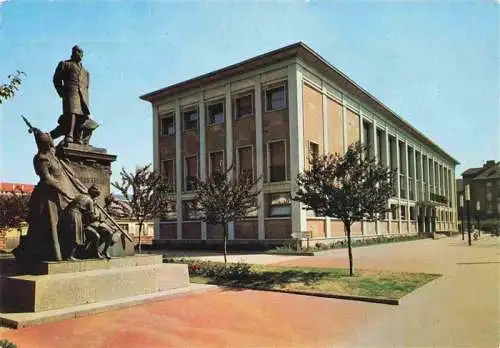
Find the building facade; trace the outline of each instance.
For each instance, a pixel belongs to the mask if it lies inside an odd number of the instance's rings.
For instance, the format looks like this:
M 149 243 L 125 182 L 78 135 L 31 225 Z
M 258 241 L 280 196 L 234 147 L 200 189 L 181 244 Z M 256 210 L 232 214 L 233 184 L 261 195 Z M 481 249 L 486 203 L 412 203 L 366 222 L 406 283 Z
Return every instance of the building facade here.
M 457 194 L 458 200 L 461 194 L 465 197 L 465 185 L 469 185 L 470 190 L 471 212 L 473 217 L 478 217 L 482 220 L 487 219 L 500 219 L 500 162 L 495 162 L 495 160 L 488 160 L 482 167 L 476 168 L 470 168 L 462 173 L 462 179 L 457 179 Z
M 303 209 L 303 204 L 290 200 L 297 188 L 295 177 L 306 167 L 310 153 L 344 153 L 350 143 L 357 141 L 371 145 L 371 154 L 380 162 L 398 171 L 394 194 L 388 204 L 391 209 L 385 220 L 375 223 L 363 222 L 354 225 L 352 234 L 359 238 L 381 235 L 455 230 L 457 221 L 454 172 L 457 161 L 375 98 L 356 84 L 303 43 L 297 43 L 213 72 L 140 96 L 144 100 L 151 102 L 153 115 L 154 167 L 174 183 L 176 190 L 176 207 L 155 225 L 155 240 L 159 242 L 216 242 L 222 239 L 222 230 L 201 222 L 196 212 L 187 203 L 195 197 L 194 178 L 206 179 L 217 164 L 223 162 L 227 168 L 235 162 L 237 174 L 263 178 L 259 185 L 258 209 L 254 215 L 229 226 L 229 240 L 234 243 L 280 243 L 290 238 L 294 232 L 310 231 L 313 239 L 326 240 L 345 237 L 342 223 L 335 219 L 317 217 Z

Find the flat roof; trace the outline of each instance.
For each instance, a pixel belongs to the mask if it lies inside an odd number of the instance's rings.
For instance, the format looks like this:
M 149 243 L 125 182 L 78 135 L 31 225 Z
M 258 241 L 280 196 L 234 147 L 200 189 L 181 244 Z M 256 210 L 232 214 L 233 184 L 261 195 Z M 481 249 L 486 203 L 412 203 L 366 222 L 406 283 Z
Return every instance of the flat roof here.
M 371 94 L 357 84 L 341 71 L 333 66 L 312 49 L 302 42 L 298 42 L 269 52 L 220 69 L 174 84 L 140 96 L 141 99 L 151 102 L 176 94 L 183 92 L 254 70 L 267 65 L 277 63 L 288 59 L 297 57 L 301 59 L 312 66 L 327 77 L 336 82 L 337 85 L 366 104 L 376 112 L 386 116 L 397 125 L 403 128 L 416 138 L 429 146 L 438 153 L 458 164 L 460 163 L 440 147 L 423 134 Z

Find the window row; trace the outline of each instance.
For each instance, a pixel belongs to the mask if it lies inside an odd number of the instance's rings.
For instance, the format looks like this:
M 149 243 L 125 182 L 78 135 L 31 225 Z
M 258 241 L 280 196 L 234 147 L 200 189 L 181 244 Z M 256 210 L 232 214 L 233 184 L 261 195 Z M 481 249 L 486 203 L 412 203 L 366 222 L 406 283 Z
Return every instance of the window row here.
M 291 217 L 291 196 L 289 192 L 284 192 L 282 193 L 278 193 L 266 194 L 264 199 L 266 203 L 265 206 L 266 209 L 265 214 L 266 217 Z M 202 219 L 202 213 L 197 205 L 192 201 L 183 201 L 182 211 L 183 213 L 183 221 L 194 221 Z M 173 203 L 167 207 L 167 209 L 161 217 L 161 221 L 175 221 L 177 218 L 176 205 Z M 251 218 L 257 216 L 257 209 L 253 209 L 248 212 L 247 217 Z
M 265 89 L 264 108 L 265 112 L 270 112 L 287 108 L 287 95 L 286 84 L 282 84 Z M 236 119 L 254 115 L 254 95 L 251 91 L 250 93 L 241 94 L 233 99 L 233 115 Z M 206 104 L 206 121 L 209 126 L 223 124 L 225 120 L 225 104 L 223 99 L 221 100 L 213 101 Z M 182 127 L 183 131 L 194 130 L 199 128 L 199 111 L 197 106 L 184 107 L 181 112 Z M 161 136 L 168 136 L 175 135 L 175 114 L 172 112 L 164 116 L 161 116 Z
M 267 182 L 280 182 L 289 180 L 288 166 L 287 143 L 285 140 L 278 140 L 267 143 Z M 255 160 L 254 157 L 254 147 L 251 145 L 236 148 L 236 169 L 238 177 L 253 180 L 257 179 L 254 167 Z M 196 190 L 196 183 L 200 173 L 198 172 L 199 164 L 198 155 L 184 156 L 183 191 L 192 191 Z M 208 152 L 208 175 L 225 170 L 226 159 L 223 151 Z M 162 162 L 162 174 L 171 185 L 175 188 L 175 159 L 169 159 Z

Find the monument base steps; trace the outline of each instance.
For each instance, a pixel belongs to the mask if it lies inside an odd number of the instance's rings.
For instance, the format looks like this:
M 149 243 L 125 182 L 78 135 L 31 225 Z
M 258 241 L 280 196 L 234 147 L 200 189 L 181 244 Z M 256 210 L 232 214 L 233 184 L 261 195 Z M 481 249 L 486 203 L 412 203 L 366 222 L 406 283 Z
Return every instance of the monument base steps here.
M 141 303 L 149 299 L 161 298 L 167 295 L 174 289 L 191 289 L 187 265 L 181 264 L 163 264 L 161 255 L 138 255 L 108 260 L 86 260 L 59 262 L 44 262 L 30 267 L 29 274 L 16 272 L 3 273 L 0 282 L 1 297 L 0 322 L 10 326 L 20 327 L 12 322 L 13 318 L 19 317 L 32 319 L 51 317 L 60 318 L 58 310 L 64 318 L 73 316 L 77 313 L 90 313 L 96 308 L 100 311 L 116 307 L 117 305 Z M 90 309 L 77 309 L 83 306 L 91 306 Z

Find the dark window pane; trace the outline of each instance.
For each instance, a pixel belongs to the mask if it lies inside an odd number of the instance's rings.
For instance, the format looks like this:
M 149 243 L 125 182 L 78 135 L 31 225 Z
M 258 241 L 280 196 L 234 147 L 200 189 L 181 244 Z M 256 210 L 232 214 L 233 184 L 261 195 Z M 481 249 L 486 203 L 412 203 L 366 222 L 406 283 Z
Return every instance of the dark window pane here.
M 162 135 L 175 135 L 175 125 L 174 118 L 173 116 L 171 117 L 166 117 L 161 119 L 161 127 Z
M 286 156 L 285 147 L 285 141 L 280 141 L 278 142 L 274 142 L 269 144 L 269 154 L 270 160 L 269 158 L 270 168 L 270 178 L 269 178 L 271 182 L 284 181 L 286 180 L 286 164 L 285 160 Z
M 197 169 L 197 156 L 194 156 L 186 158 L 186 189 L 187 191 L 191 191 L 196 189 Z
M 246 147 L 242 148 L 238 148 L 238 161 L 239 169 L 238 167 L 239 174 L 241 178 L 246 178 L 250 180 L 253 180 L 253 166 L 252 151 L 252 147 Z
M 224 169 L 224 158 L 223 153 L 224 152 L 220 151 L 218 152 L 214 152 L 210 153 L 210 175 L 214 174 L 214 173 L 223 171 Z
M 184 121 L 184 130 L 196 129 L 198 126 L 198 111 L 196 110 L 189 110 L 191 111 L 186 111 L 183 113 Z
M 209 105 L 208 105 L 207 109 L 208 113 L 208 121 L 209 125 L 218 124 L 220 124 L 224 122 L 224 109 L 223 104 L 224 103 L 221 102 Z
M 270 89 L 266 91 L 266 97 L 267 111 L 277 110 L 285 108 L 285 86 L 281 86 L 276 88 Z
M 253 99 L 252 95 L 247 95 L 236 99 L 235 103 L 236 105 L 236 117 L 242 117 L 244 116 L 253 114 Z

